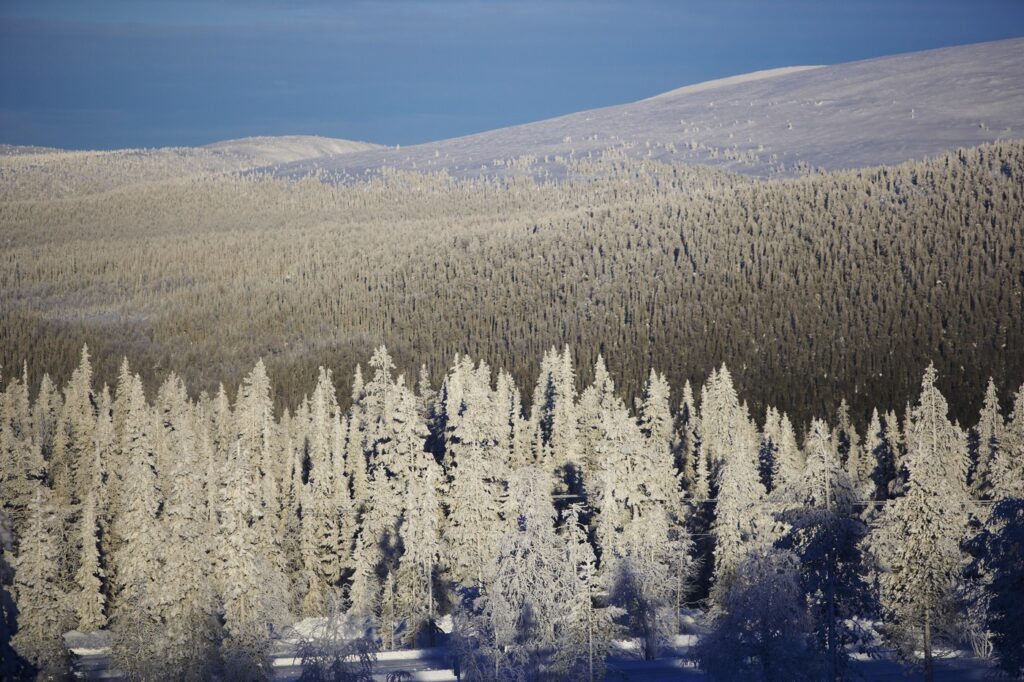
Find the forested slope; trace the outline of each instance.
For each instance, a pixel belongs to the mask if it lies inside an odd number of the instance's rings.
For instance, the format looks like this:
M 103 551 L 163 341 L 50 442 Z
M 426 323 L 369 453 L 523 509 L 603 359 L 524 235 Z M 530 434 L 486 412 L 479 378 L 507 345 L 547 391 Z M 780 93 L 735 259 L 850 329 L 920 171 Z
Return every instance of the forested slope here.
M 527 178 L 458 182 L 445 175 L 391 172 L 351 187 L 263 178 L 204 177 L 154 183 L 54 201 L 6 201 L 0 204 L 0 361 L 8 377 L 27 361 L 30 378 L 49 370 L 59 382 L 68 377 L 84 341 L 92 348 L 99 379 L 112 382 L 122 355 L 131 355 L 148 383 L 173 368 L 193 390 L 215 390 L 220 381 L 233 391 L 252 357 L 264 357 L 284 404 L 294 405 L 321 363 L 347 374 L 377 343 L 388 342 L 399 364 L 414 372 L 422 360 L 435 375 L 456 352 L 471 352 L 527 383 L 544 348 L 569 343 L 584 369 L 604 350 L 630 396 L 635 396 L 649 366 L 660 366 L 675 388 L 725 362 L 741 370 L 741 388 L 755 407 L 776 403 L 801 420 L 813 413 L 831 414 L 845 395 L 857 420 L 864 421 L 869 403 L 900 410 L 912 394 L 911 376 L 934 359 L 959 418 L 974 411 L 988 375 L 999 377 L 1004 395 L 1024 377 L 1024 251 L 1024 144 L 1008 142 L 959 151 L 924 162 L 766 182 L 702 168 L 631 161 L 615 154 L 573 166 L 569 181 L 543 185 Z

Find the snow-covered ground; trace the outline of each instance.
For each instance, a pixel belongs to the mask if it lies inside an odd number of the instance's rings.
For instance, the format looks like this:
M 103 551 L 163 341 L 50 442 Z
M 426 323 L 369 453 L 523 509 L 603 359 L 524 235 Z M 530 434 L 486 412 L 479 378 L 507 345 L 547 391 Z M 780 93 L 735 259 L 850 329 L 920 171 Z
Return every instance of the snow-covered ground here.
M 1024 137 L 1024 38 L 886 57 L 832 66 L 774 69 L 688 86 L 637 102 L 577 113 L 543 121 L 410 147 L 391 147 L 276 165 L 268 170 L 287 177 L 300 177 L 325 169 L 340 179 L 363 177 L 367 172 L 384 167 L 424 170 L 445 169 L 457 176 L 560 173 L 556 156 L 582 158 L 616 148 L 635 157 L 710 164 L 758 176 L 774 175 L 785 164 L 784 175 L 798 173 L 800 165 L 833 169 L 891 164 L 994 140 Z
M 627 679 L 636 682 L 659 682 L 671 680 L 706 680 L 706 676 L 687 659 L 687 653 L 698 640 L 695 635 L 679 635 L 663 656 L 654 661 L 643 661 L 639 657 L 635 643 L 620 642 L 615 655 L 608 660 L 608 680 Z M 441 682 L 456 679 L 449 654 L 443 647 L 431 649 L 385 651 L 378 653 L 374 676 L 384 680 L 388 673 L 404 671 L 411 675 L 411 679 L 426 682 Z M 85 634 L 72 631 L 64 636 L 76 659 L 76 675 L 79 679 L 96 680 L 117 680 L 118 676 L 108 669 L 109 635 L 103 632 Z M 947 682 L 991 679 L 994 673 L 990 663 L 972 658 L 965 653 L 958 655 L 948 653 L 936 661 L 936 682 Z M 908 669 L 891 660 L 859 657 L 853 664 L 853 673 L 860 679 L 880 682 L 907 679 Z M 276 680 L 295 680 L 301 675 L 301 669 L 293 651 L 294 641 L 283 640 L 277 643 L 273 663 Z M 298 632 L 311 632 L 316 623 L 311 619 L 295 625 Z
M 222 141 L 207 145 L 203 149 L 232 154 L 251 159 L 254 165 L 267 165 L 293 162 L 305 159 L 379 149 L 381 145 L 342 139 L 304 135 L 290 135 L 288 136 L 261 136 Z

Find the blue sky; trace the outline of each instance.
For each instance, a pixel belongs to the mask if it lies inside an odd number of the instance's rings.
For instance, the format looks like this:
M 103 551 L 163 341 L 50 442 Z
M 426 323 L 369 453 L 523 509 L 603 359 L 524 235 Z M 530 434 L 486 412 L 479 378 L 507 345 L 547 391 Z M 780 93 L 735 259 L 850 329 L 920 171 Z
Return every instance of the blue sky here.
M 414 144 L 634 100 L 702 80 L 786 65 L 837 63 L 889 54 L 1024 35 L 1024 0 L 724 0 L 710 1 L 634 0 L 621 2 L 570 0 L 379 0 L 375 2 L 310 0 L 130 0 L 0 0 L 0 142 L 79 148 L 190 145 L 249 135 L 315 134 L 393 144 Z

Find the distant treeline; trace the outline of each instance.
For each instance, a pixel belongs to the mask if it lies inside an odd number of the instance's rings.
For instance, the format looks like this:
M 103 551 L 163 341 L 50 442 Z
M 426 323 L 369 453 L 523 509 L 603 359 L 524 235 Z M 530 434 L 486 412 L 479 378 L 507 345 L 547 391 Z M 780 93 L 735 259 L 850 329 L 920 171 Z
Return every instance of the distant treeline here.
M 83 342 L 92 349 L 98 379 L 113 383 L 123 355 L 134 357 L 148 387 L 172 369 L 195 391 L 236 386 L 247 370 L 243 358 L 262 357 L 278 390 L 279 407 L 297 405 L 320 364 L 346 375 L 381 342 L 391 348 L 398 366 L 416 372 L 421 361 L 436 375 L 455 353 L 469 353 L 509 372 L 521 386 L 531 380 L 546 347 L 571 345 L 585 382 L 599 353 L 607 356 L 628 399 L 638 396 L 649 366 L 661 366 L 677 391 L 687 378 L 703 378 L 724 362 L 738 369 L 739 387 L 755 409 L 777 404 L 802 425 L 814 414 L 833 414 L 846 396 L 853 422 L 864 425 L 874 404 L 901 412 L 915 394 L 913 372 L 934 360 L 955 417 L 965 424 L 976 411 L 988 376 L 995 376 L 1004 396 L 1024 379 L 1024 143 L 1006 141 L 893 167 L 824 174 L 783 181 L 761 181 L 698 167 L 669 166 L 611 155 L 573 163 L 563 183 L 540 183 L 527 178 L 458 182 L 445 175 L 387 172 L 350 186 L 210 174 L 142 183 L 106 191 L 30 190 L 13 161 L 2 182 L 12 188 L 0 206 L 0 362 L 6 375 L 20 374 L 24 360 L 34 382 L 47 370 L 59 383 L 70 377 Z M 86 188 L 104 187 L 104 172 L 124 181 L 115 156 L 76 157 L 72 168 Z

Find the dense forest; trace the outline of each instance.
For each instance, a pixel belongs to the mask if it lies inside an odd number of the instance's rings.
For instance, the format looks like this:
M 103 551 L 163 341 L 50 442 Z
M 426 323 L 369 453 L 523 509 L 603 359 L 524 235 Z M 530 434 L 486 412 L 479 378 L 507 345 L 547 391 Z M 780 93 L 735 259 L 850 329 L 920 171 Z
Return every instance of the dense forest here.
M 234 173 L 224 159 L 133 156 L 130 174 L 121 156 L 79 154 L 0 157 L 0 366 L 37 384 L 45 371 L 60 385 L 71 379 L 83 343 L 92 350 L 97 379 L 113 385 L 123 356 L 134 357 L 146 388 L 153 391 L 167 371 L 175 371 L 192 393 L 237 386 L 253 358 L 262 357 L 276 389 L 277 410 L 296 410 L 321 365 L 345 377 L 379 345 L 386 342 L 398 366 L 413 374 L 421 363 L 438 376 L 456 354 L 469 354 L 508 371 L 520 386 L 534 380 L 547 347 L 570 345 L 586 382 L 599 355 L 604 353 L 628 402 L 640 396 L 650 366 L 660 366 L 677 394 L 688 378 L 703 379 L 724 362 L 737 370 L 737 387 L 759 414 L 770 404 L 786 411 L 802 429 L 814 415 L 834 414 L 845 397 L 852 422 L 865 429 L 873 406 L 902 414 L 918 392 L 912 369 L 934 362 L 955 419 L 966 425 L 977 414 L 988 376 L 995 377 L 1000 396 L 1010 396 L 1024 376 L 1024 142 L 1001 142 L 902 165 L 764 181 L 708 169 L 637 160 L 616 149 L 594 158 L 559 159 L 559 182 L 527 177 L 457 180 L 443 174 L 385 171 L 345 184 L 318 177 L 292 181 Z
M 936 646 L 968 644 L 1012 675 L 1024 675 L 1024 636 L 1017 611 L 1024 596 L 1024 387 L 1003 397 L 990 380 L 967 430 L 952 421 L 933 366 L 925 369 L 906 414 L 874 410 L 867 428 L 857 429 L 844 402 L 831 420 L 816 418 L 798 432 L 787 413 L 774 407 L 752 412 L 723 364 L 702 383 L 673 392 L 665 375 L 651 369 L 631 410 L 599 355 L 584 382 L 568 348 L 543 352 L 529 403 L 510 373 L 458 355 L 434 382 L 424 367 L 415 380 L 397 374 L 392 356 L 381 346 L 342 388 L 324 367 L 293 410 L 274 411 L 278 395 L 262 360 L 246 374 L 231 399 L 223 388 L 193 397 L 173 371 L 148 395 L 140 376 L 124 360 L 113 389 L 96 381 L 87 348 L 64 385 L 7 374 L 0 398 L 1 675 L 60 679 L 68 668 L 61 632 L 110 630 L 116 667 L 133 680 L 267 679 L 272 634 L 297 618 L 316 616 L 366 623 L 378 645 L 387 648 L 430 643 L 442 613 L 454 617 L 453 649 L 466 680 L 600 679 L 613 640 L 631 636 L 648 659 L 685 626 L 680 614 L 698 605 L 709 627 L 692 656 L 713 679 L 835 680 L 847 677 L 853 654 L 880 655 L 883 646 L 930 674 Z M 353 650 L 322 645 L 302 650 L 310 680 L 342 679 Z

